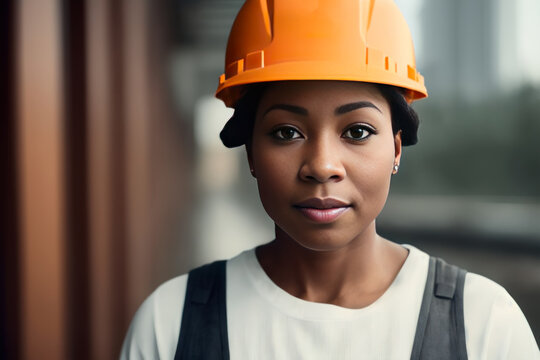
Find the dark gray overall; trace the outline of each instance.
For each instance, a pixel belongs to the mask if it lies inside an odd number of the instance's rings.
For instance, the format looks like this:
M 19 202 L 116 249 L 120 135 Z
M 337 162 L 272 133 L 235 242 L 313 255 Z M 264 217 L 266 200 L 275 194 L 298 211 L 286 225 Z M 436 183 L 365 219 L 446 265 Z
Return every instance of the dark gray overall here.
M 465 337 L 463 307 L 463 291 L 466 271 L 446 263 L 441 259 L 431 257 L 426 284 L 415 336 L 411 358 L 413 360 L 467 360 Z M 192 270 L 189 274 L 179 339 L 174 360 L 190 360 L 197 359 L 212 360 L 216 359 L 229 360 L 229 353 L 226 310 L 226 261 L 218 261 Z

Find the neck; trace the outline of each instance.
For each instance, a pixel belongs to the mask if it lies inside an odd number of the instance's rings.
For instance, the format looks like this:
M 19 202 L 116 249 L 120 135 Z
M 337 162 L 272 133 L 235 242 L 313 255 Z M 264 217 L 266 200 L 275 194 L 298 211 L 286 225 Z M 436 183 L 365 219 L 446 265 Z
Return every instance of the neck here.
M 275 284 L 294 296 L 310 301 L 328 303 L 351 308 L 360 308 L 368 305 L 373 302 L 385 292 L 399 271 L 407 255 L 407 250 L 382 238 L 377 234 L 374 222 L 365 232 L 342 248 L 323 251 L 314 250 L 303 247 L 278 227 L 276 227 L 276 239 L 272 242 L 257 249 L 257 256 L 262 267 Z

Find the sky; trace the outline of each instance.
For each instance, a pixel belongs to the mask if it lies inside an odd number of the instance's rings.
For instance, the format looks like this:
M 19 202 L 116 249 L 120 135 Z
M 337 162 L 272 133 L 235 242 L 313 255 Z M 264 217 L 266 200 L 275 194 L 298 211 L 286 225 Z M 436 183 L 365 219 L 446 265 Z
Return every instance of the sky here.
M 514 0 L 517 5 L 517 38 L 518 44 L 517 48 L 518 52 L 518 60 L 521 66 L 525 71 L 524 75 L 529 81 L 540 84 L 540 0 Z
M 504 31 L 504 25 L 516 26 L 513 38 L 505 37 L 497 41 L 516 41 L 515 45 L 507 46 L 503 43 L 500 44 L 499 56 L 507 58 L 501 60 L 500 76 L 507 78 L 516 85 L 523 83 L 540 84 L 540 0 L 498 0 L 503 6 L 515 6 L 515 12 L 511 15 L 503 9 L 498 20 L 498 29 L 494 29 L 494 36 L 499 31 Z M 413 39 L 417 61 L 422 58 L 422 29 L 421 12 L 424 0 L 395 0 L 410 27 Z M 506 51 L 510 48 L 514 48 L 517 54 L 510 54 Z M 514 19 L 506 19 L 507 16 L 514 16 Z
M 413 39 L 413 41 L 415 48 L 416 59 L 421 58 L 422 54 L 421 33 L 421 21 L 420 17 L 423 0 L 395 0 L 409 26 Z

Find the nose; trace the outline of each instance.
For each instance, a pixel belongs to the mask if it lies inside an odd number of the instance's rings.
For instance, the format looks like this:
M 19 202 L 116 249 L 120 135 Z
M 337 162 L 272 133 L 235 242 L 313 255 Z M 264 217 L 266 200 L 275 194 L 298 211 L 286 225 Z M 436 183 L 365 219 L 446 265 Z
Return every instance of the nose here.
M 329 140 L 321 139 L 316 141 L 314 140 L 305 148 L 304 160 L 299 171 L 299 176 L 301 180 L 322 183 L 331 181 L 338 182 L 344 179 L 346 175 L 346 171 L 340 155 L 339 146 L 340 145 L 334 144 Z

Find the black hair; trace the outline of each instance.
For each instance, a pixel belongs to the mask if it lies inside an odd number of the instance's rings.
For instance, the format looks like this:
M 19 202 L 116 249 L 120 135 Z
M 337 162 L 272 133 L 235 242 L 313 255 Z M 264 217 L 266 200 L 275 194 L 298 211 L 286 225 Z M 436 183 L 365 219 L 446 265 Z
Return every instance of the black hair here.
M 406 101 L 401 89 L 391 85 L 377 84 L 377 87 L 390 106 L 393 133 L 396 134 L 401 130 L 402 145 L 407 146 L 416 144 L 418 140 L 417 135 L 419 124 L 419 118 L 416 112 Z
M 220 137 L 224 145 L 229 148 L 237 147 L 243 145 L 250 145 L 257 109 L 264 90 L 268 86 L 264 83 L 252 84 L 247 88 L 245 93 L 235 105 L 235 110 L 233 115 L 221 131 Z M 419 119 L 417 114 L 413 108 L 406 102 L 401 89 L 393 86 L 381 84 L 375 84 L 384 98 L 386 99 L 390 107 L 393 133 L 396 134 L 401 130 L 402 144 L 404 146 L 413 145 L 417 143 L 417 132 L 419 124 Z

